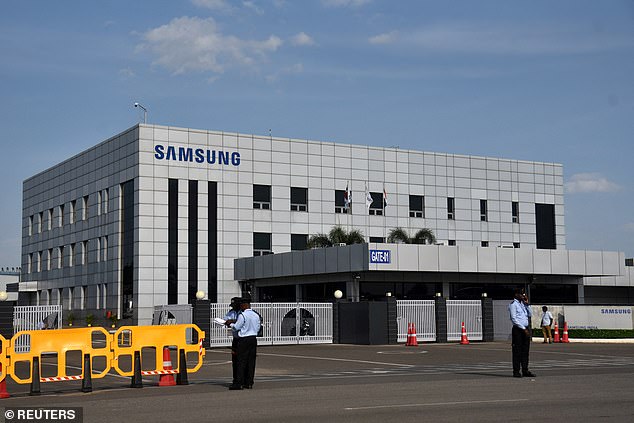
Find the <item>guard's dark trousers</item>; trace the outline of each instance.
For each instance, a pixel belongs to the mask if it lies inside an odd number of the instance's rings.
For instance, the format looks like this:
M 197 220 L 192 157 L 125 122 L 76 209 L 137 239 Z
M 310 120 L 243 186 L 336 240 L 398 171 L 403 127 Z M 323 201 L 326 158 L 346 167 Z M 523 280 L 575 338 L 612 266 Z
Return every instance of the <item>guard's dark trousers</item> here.
M 252 387 L 254 381 L 257 347 L 257 336 L 239 337 L 237 348 L 237 381 L 236 385 L 241 386 Z
M 530 336 L 526 335 L 525 331 L 513 325 L 512 332 L 512 351 L 513 373 L 520 373 L 520 365 L 522 373 L 528 373 L 530 340 Z

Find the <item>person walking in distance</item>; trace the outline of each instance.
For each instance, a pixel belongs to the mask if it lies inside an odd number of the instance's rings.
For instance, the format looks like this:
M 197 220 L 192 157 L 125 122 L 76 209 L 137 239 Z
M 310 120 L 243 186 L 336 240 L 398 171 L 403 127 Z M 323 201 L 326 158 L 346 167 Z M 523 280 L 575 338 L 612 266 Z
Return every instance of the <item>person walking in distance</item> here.
M 236 322 L 238 315 L 241 311 L 241 297 L 232 297 L 230 305 L 230 309 L 224 317 L 226 327 L 230 327 L 231 324 Z M 232 336 L 231 352 L 232 364 L 232 377 L 233 375 L 232 384 L 236 385 L 237 381 L 237 346 L 239 337 L 238 336 L 238 332 L 235 328 L 231 328 Z
M 237 378 L 229 388 L 231 390 L 251 389 L 254 383 L 254 379 L 257 349 L 257 337 L 260 327 L 260 316 L 250 308 L 250 298 L 243 298 L 241 301 L 241 311 L 238 315 L 236 322 L 229 325 L 238 332 L 237 355 Z
M 528 304 L 528 300 L 523 290 L 518 288 L 515 291 L 514 299 L 508 307 L 511 321 L 513 325 L 512 330 L 512 353 L 513 377 L 521 378 L 522 377 L 535 377 L 536 375 L 529 371 L 529 352 L 531 337 L 530 319 L 532 315 L 531 309 Z
M 544 339 L 543 343 L 552 343 L 553 341 L 552 337 L 551 328 L 553 320 L 553 317 L 547 306 L 543 306 L 542 308 L 543 316 L 542 314 L 541 328 Z

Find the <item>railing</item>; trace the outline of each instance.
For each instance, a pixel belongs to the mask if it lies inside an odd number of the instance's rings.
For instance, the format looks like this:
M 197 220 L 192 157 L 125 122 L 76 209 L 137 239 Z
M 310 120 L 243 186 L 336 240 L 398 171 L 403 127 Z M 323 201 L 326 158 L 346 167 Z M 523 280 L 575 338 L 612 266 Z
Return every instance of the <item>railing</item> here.
M 432 300 L 398 300 L 397 306 L 398 342 L 405 342 L 407 338 L 408 323 L 415 323 L 417 341 L 436 341 L 435 302 Z
M 479 300 L 447 300 L 447 341 L 457 341 L 461 339 L 461 334 L 462 322 L 464 322 L 469 341 L 470 340 L 482 340 L 482 302 Z
M 42 306 L 16 306 L 14 309 L 13 328 L 15 333 L 22 331 L 28 331 L 44 329 L 60 329 L 62 326 L 62 305 L 44 305 Z M 17 339 L 15 343 L 15 352 L 27 352 L 30 348 L 30 337 L 28 334 Z
M 258 339 L 259 345 L 304 344 L 332 343 L 333 335 L 333 316 L 331 303 L 252 303 L 251 307 L 262 316 L 263 328 L 263 336 Z M 212 324 L 208 338 L 211 347 L 226 346 L 231 344 L 232 336 L 231 331 L 223 327 Z M 231 306 L 227 303 L 211 303 L 210 308 L 210 314 L 211 320 L 224 317 Z

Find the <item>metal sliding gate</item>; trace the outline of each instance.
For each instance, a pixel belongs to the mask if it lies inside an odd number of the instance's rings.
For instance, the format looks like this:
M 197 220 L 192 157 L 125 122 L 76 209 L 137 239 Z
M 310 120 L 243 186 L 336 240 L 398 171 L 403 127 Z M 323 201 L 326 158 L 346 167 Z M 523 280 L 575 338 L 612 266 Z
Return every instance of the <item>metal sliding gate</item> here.
M 435 302 L 432 300 L 399 300 L 397 303 L 397 308 L 398 342 L 405 342 L 407 338 L 408 323 L 414 323 L 416 330 L 416 337 L 418 341 L 436 341 Z
M 464 322 L 467 334 L 470 340 L 482 340 L 482 303 L 478 300 L 447 300 L 447 341 L 457 341 L 461 339 L 461 332 L 462 322 Z
M 258 339 L 258 345 L 307 344 L 332 343 L 333 337 L 333 303 L 251 303 L 252 309 L 256 311 L 262 316 L 263 326 L 263 336 Z M 211 347 L 227 346 L 231 344 L 232 336 L 230 330 L 212 323 L 210 330 L 209 339 Z M 226 314 L 230 307 L 228 303 L 211 303 L 210 308 L 210 316 L 213 323 L 213 318 L 221 318 Z
M 14 333 L 21 331 L 27 331 L 45 329 L 60 329 L 62 326 L 62 305 L 44 305 L 42 306 L 17 306 L 14 308 L 13 325 Z M 15 352 L 28 352 L 30 349 L 30 335 L 26 335 L 18 337 L 15 342 Z

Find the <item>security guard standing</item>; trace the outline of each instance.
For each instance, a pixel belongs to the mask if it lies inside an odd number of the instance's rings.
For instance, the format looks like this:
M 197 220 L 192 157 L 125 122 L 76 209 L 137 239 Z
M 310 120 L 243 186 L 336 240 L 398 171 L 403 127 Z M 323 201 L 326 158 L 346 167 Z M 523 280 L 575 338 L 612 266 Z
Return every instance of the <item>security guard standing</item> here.
M 242 298 L 241 303 L 241 311 L 238 315 L 236 322 L 229 325 L 238 332 L 237 355 L 237 378 L 229 388 L 231 390 L 251 389 L 253 387 L 255 370 L 257 347 L 257 337 L 260 327 L 260 316 L 250 308 L 250 298 Z
M 508 307 L 511 321 L 513 325 L 512 330 L 512 351 L 513 377 L 521 378 L 522 377 L 535 377 L 536 375 L 529 370 L 529 353 L 531 338 L 531 333 L 530 320 L 532 316 L 532 312 L 526 296 L 522 289 L 515 289 L 515 297 Z
M 226 327 L 230 327 L 231 323 L 235 323 L 239 314 L 241 311 L 241 297 L 232 297 L 230 305 L 230 309 L 224 317 Z M 231 354 L 232 362 L 232 377 L 233 375 L 232 383 L 234 386 L 237 382 L 237 346 L 239 337 L 238 336 L 238 332 L 235 328 L 231 328 L 232 334 Z

